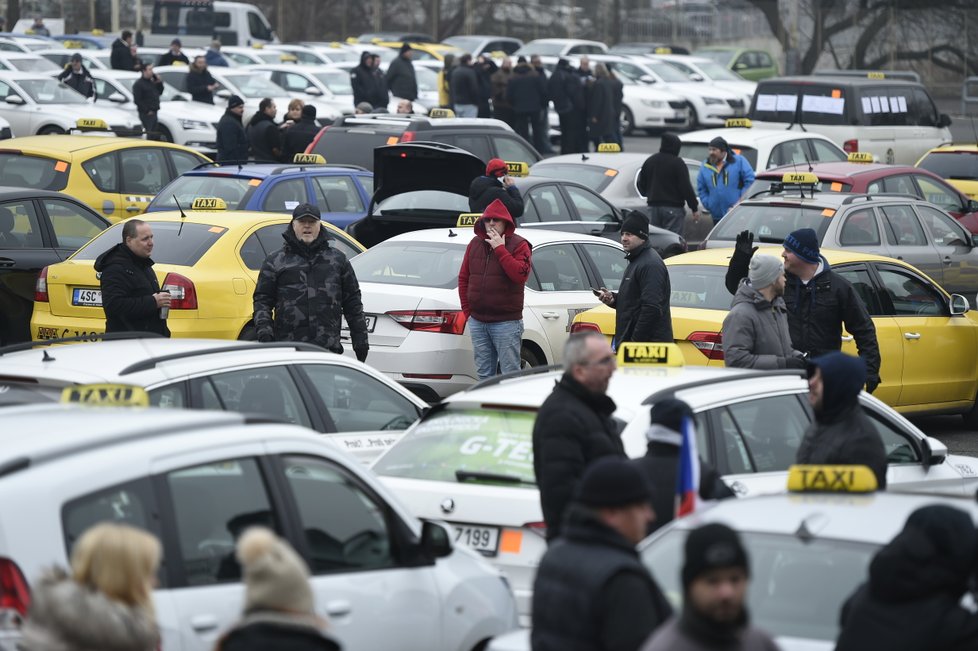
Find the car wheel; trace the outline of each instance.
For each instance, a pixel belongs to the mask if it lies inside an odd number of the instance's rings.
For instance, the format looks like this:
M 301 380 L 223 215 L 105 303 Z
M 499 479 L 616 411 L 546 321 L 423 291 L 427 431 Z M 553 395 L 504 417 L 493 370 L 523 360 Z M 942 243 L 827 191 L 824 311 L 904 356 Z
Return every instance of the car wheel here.
M 159 141 L 170 143 L 174 142 L 172 135 L 166 127 L 162 125 L 158 126 L 159 137 Z
M 54 125 L 49 125 L 42 128 L 38 131 L 38 135 L 64 134 L 66 132 L 59 127 Z
M 525 369 L 542 365 L 542 363 L 539 359 L 536 352 L 524 344 L 521 348 L 520 357 L 520 365 L 521 369 Z
M 695 107 L 690 104 L 689 107 L 689 111 L 688 130 L 691 131 L 696 130 L 700 128 L 700 123 L 697 112 Z
M 628 107 L 623 107 L 620 126 L 623 136 L 631 136 L 634 132 L 634 115 Z
M 962 418 L 966 427 L 970 429 L 978 428 L 978 398 L 977 396 L 975 402 L 970 410 L 962 413 Z

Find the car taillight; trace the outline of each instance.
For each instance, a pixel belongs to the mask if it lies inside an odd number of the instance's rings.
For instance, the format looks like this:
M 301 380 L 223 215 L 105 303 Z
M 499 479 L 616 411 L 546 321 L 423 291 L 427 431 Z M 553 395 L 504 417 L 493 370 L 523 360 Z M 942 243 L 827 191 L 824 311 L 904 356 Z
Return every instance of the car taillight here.
M 547 534 L 547 527 L 545 522 L 541 521 L 535 522 L 528 522 L 523 524 L 522 527 L 536 534 L 545 539 Z
M 49 302 L 47 286 L 48 267 L 44 266 L 40 272 L 36 281 L 34 295 L 34 302 Z
M 414 141 L 417 137 L 417 133 L 413 131 L 404 131 L 400 138 L 400 142 L 405 143 Z
M 172 272 L 167 274 L 164 280 L 163 291 L 170 291 L 171 297 L 170 309 L 198 309 L 198 304 L 195 286 L 191 280 L 182 275 Z
M 589 322 L 576 322 L 571 325 L 570 332 L 572 334 L 580 332 L 593 331 L 601 333 L 600 327 L 597 324 Z
M 325 126 L 319 131 L 310 144 L 305 150 L 304 153 L 315 153 L 315 149 L 319 141 L 323 135 L 330 126 Z
M 844 152 L 850 153 L 859 152 L 858 139 L 851 139 L 845 141 L 843 145 Z
M 710 360 L 724 360 L 724 356 L 721 333 L 717 332 L 701 331 L 690 333 L 687 340 Z
M 25 616 L 30 605 L 30 592 L 26 581 L 19 567 L 10 559 L 0 558 L 0 630 L 15 628 L 19 628 L 21 620 Z
M 463 312 L 446 310 L 407 310 L 403 311 L 390 311 L 385 313 L 395 321 L 409 330 L 460 335 L 464 332 L 466 319 Z

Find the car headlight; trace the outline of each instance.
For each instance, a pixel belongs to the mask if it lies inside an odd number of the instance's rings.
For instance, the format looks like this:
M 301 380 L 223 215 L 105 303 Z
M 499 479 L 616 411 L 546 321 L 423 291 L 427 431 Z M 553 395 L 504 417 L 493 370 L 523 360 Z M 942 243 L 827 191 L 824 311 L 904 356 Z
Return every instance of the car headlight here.
M 211 128 L 210 124 L 204 121 L 185 119 L 180 119 L 179 122 L 181 126 L 184 130 L 207 130 Z
M 662 101 L 654 100 L 644 99 L 640 100 L 642 104 L 651 108 L 661 109 L 666 107 L 666 103 Z
M 710 105 L 723 105 L 727 103 L 723 100 L 718 98 L 707 97 L 703 97 L 705 104 Z

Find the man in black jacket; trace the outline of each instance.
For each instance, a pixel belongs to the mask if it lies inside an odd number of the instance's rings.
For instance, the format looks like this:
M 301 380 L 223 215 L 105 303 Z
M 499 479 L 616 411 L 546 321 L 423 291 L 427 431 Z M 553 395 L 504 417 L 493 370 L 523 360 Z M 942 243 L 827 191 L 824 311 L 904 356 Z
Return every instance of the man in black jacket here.
M 380 59 L 377 55 L 364 51 L 361 55 L 360 64 L 351 71 L 350 76 L 354 99 L 354 107 L 363 102 L 367 102 L 374 108 L 386 108 L 389 102 L 389 95 L 384 77 L 378 69 Z
M 182 51 L 182 44 L 180 39 L 174 38 L 171 42 L 169 50 L 160 56 L 157 63 L 158 66 L 162 66 L 173 65 L 176 61 L 186 65 L 190 64 L 189 58 Z
M 472 55 L 466 52 L 459 59 L 458 63 L 450 73 L 450 94 L 452 98 L 455 113 L 459 117 L 473 118 L 478 116 L 478 106 L 480 99 L 480 87 L 477 73 L 472 64 Z
M 282 160 L 287 163 L 292 162 L 296 153 L 303 153 L 319 132 L 320 128 L 316 121 L 317 111 L 315 105 L 307 104 L 302 107 L 302 116 L 299 121 L 289 128 L 284 137 L 283 155 Z
M 859 404 L 859 394 L 866 380 L 866 365 L 862 358 L 850 356 L 840 352 L 834 352 L 812 359 L 808 369 L 809 399 L 816 419 L 808 428 L 797 451 L 796 460 L 797 464 L 865 465 L 875 473 L 879 490 L 886 488 L 887 456 L 880 434 Z
M 160 108 L 160 97 L 164 89 L 163 81 L 153 72 L 153 66 L 150 62 L 143 66 L 140 78 L 134 82 L 132 88 L 133 100 L 136 105 L 141 122 L 150 140 L 159 140 L 158 121 L 158 112 Z
M 148 223 L 138 219 L 130 219 L 123 225 L 121 242 L 97 257 L 93 268 L 100 274 L 103 307 L 106 317 L 105 332 L 150 332 L 169 337 L 170 333 L 166 324 L 166 316 L 171 303 L 171 293 L 161 291 L 157 277 L 152 268 L 154 263 L 150 257 L 154 246 L 152 229 Z
M 236 161 L 247 161 L 249 148 L 248 139 L 242 121 L 242 115 L 244 111 L 244 101 L 238 95 L 231 95 L 228 100 L 228 106 L 217 127 L 217 151 L 216 158 L 217 162 Z
M 218 88 L 218 83 L 208 70 L 206 61 L 203 56 L 196 56 L 187 74 L 186 83 L 187 90 L 191 95 L 193 100 L 204 103 L 213 104 L 214 91 Z
M 591 331 L 571 335 L 564 347 L 564 374 L 538 411 L 532 434 L 534 468 L 548 540 L 553 540 L 559 533 L 564 512 L 587 465 L 594 460 L 606 456 L 624 457 L 624 449 L 618 428 L 611 416 L 617 407 L 606 391 L 616 367 L 615 357 L 603 334 Z
M 570 649 L 601 651 L 637 651 L 645 639 L 672 615 L 672 609 L 653 577 L 642 563 L 635 548 L 645 535 L 646 528 L 655 516 L 650 506 L 651 490 L 643 474 L 631 461 L 614 458 L 602 458 L 590 465 L 584 473 L 575 501 L 568 510 L 564 531 L 542 557 L 534 582 L 531 639 L 532 651 L 564 651 Z
M 132 32 L 128 29 L 122 31 L 120 38 L 113 42 L 111 49 L 110 60 L 111 68 L 117 70 L 134 71 L 136 62 L 132 52 Z
M 85 97 L 90 98 L 95 96 L 95 89 L 93 80 L 89 71 L 83 64 L 82 56 L 75 52 L 71 57 L 69 65 L 58 75 L 57 79 L 75 90 Z
M 514 118 L 514 128 L 519 135 L 529 142 L 533 142 L 536 136 L 530 137 L 530 126 L 537 123 L 539 114 L 546 101 L 546 82 L 529 64 L 521 55 L 518 59 L 512 75 L 507 84 L 506 96 L 513 108 Z
M 524 201 L 512 178 L 507 175 L 507 167 L 505 162 L 498 158 L 493 158 L 488 162 L 485 175 L 477 177 L 472 181 L 469 191 L 469 208 L 472 213 L 482 213 L 495 199 L 499 199 L 503 203 L 514 220 L 519 219 L 524 211 Z
M 581 153 L 587 151 L 586 136 L 586 117 L 585 90 L 581 76 L 571 68 L 569 62 L 563 58 L 558 60 L 557 66 L 548 81 L 547 88 L 549 96 L 559 117 L 561 136 L 561 154 Z
M 673 342 L 670 305 L 671 288 L 669 274 L 660 256 L 650 245 L 647 219 L 641 213 L 634 211 L 622 222 L 621 241 L 629 263 L 617 292 L 612 292 L 603 287 L 595 293 L 602 302 L 616 310 L 616 328 L 613 344 L 615 351 L 621 342 Z
M 282 153 L 282 143 L 280 130 L 275 121 L 277 113 L 277 107 L 272 98 L 263 98 L 259 104 L 259 109 L 252 117 L 246 130 L 249 140 L 253 157 L 257 161 L 273 162 L 279 161 Z
M 685 217 L 684 202 L 689 206 L 695 222 L 700 219 L 697 197 L 689 178 L 689 171 L 684 161 L 679 156 L 682 141 L 675 135 L 670 133 L 663 133 L 659 152 L 649 157 L 642 166 L 638 179 L 638 187 L 645 196 L 649 207 L 650 221 L 652 225 L 670 230 L 680 235 L 684 233 Z
M 401 48 L 397 57 L 389 64 L 385 79 L 388 88 L 395 97 L 408 100 L 412 102 L 417 99 L 418 91 L 416 76 L 412 61 L 413 51 L 408 43 L 404 43 Z

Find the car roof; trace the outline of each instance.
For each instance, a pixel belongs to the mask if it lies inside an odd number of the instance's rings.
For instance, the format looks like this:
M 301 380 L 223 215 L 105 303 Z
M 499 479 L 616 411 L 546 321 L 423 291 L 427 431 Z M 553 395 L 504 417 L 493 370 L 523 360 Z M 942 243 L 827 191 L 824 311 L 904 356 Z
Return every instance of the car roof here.
M 978 144 L 957 144 L 951 143 L 949 144 L 943 144 L 930 150 L 925 153 L 946 152 L 961 152 L 978 153 Z
M 197 211 L 185 209 L 182 214 L 179 210 L 163 210 L 143 214 L 138 217 L 147 222 L 158 221 L 221 225 L 229 230 L 245 230 L 257 223 L 281 220 L 284 224 L 292 221 L 292 213 L 242 210 L 201 210 Z M 353 237 L 328 222 L 322 221 L 323 227 L 335 233 L 339 233 L 346 239 L 355 241 Z
M 766 78 L 757 83 L 762 84 L 795 83 L 802 85 L 817 85 L 858 86 L 877 86 L 881 85 L 888 86 L 921 87 L 920 83 L 890 78 L 876 79 L 864 77 L 835 76 L 827 74 L 816 76 L 790 76 Z
M 926 170 L 907 165 L 897 165 L 877 163 L 855 163 L 843 161 L 834 161 L 830 162 L 814 162 L 810 164 L 810 171 L 821 178 L 826 177 L 848 178 L 865 175 L 880 176 L 887 176 L 899 173 L 926 173 Z M 799 165 L 786 165 L 756 172 L 757 177 L 780 176 L 787 172 L 799 169 Z
M 170 143 L 129 138 L 111 138 L 82 135 L 55 134 L 51 135 L 18 137 L 0 143 L 0 151 L 8 152 L 15 151 L 28 154 L 65 158 L 77 153 L 97 153 L 103 150 L 111 150 L 132 147 L 161 147 L 181 150 L 198 154 L 198 152 L 184 146 Z
M 381 245 L 388 242 L 450 242 L 454 241 L 467 246 L 471 230 L 468 226 L 464 228 L 443 228 L 418 230 L 400 234 L 385 240 Z M 605 244 L 610 242 L 620 248 L 617 243 L 605 238 L 571 232 L 537 228 L 519 229 L 519 235 L 525 239 L 533 246 L 538 246 L 558 242 L 593 242 Z
M 735 127 L 701 130 L 679 134 L 681 142 L 708 142 L 716 137 L 723 137 L 732 147 L 736 144 L 757 143 L 775 143 L 786 141 L 810 138 L 815 138 L 823 140 L 830 140 L 820 134 L 811 132 L 789 131 L 784 129 L 752 128 Z
M 435 118 L 419 115 L 402 115 L 386 113 L 376 113 L 351 116 L 344 116 L 337 119 L 333 126 L 387 126 L 393 128 L 410 127 L 425 129 L 449 128 L 463 126 L 478 126 L 510 132 L 514 132 L 508 124 L 501 120 L 490 118 Z
M 84 202 L 72 196 L 61 192 L 37 189 L 4 186 L 0 186 L 0 199 L 4 200 L 43 197 L 48 197 L 64 199 L 69 199 L 85 206 Z M 5 151 L 1 146 L 0 153 Z M 107 224 L 109 220 L 105 220 Z
M 664 261 L 667 266 L 676 265 L 706 265 L 727 267 L 734 250 L 733 248 L 722 247 L 697 250 L 670 257 Z M 819 251 L 832 265 L 863 261 L 870 262 L 874 261 L 883 262 L 900 262 L 888 257 L 854 250 L 840 250 L 823 248 Z
M 3 78 L 15 81 L 37 79 L 51 80 L 54 78 L 43 72 L 30 72 L 22 71 L 0 70 L 0 78 Z
M 340 164 L 322 164 L 278 163 L 247 163 L 240 165 L 216 165 L 204 164 L 186 172 L 181 176 L 225 176 L 263 179 L 274 175 L 302 174 L 308 172 L 331 174 L 348 173 L 352 171 L 358 171 L 373 174 L 363 166 Z
M 534 39 L 525 43 L 528 45 L 535 43 L 551 43 L 574 44 L 599 44 L 604 45 L 602 42 L 588 39 L 566 38 L 542 38 L 538 39 Z

